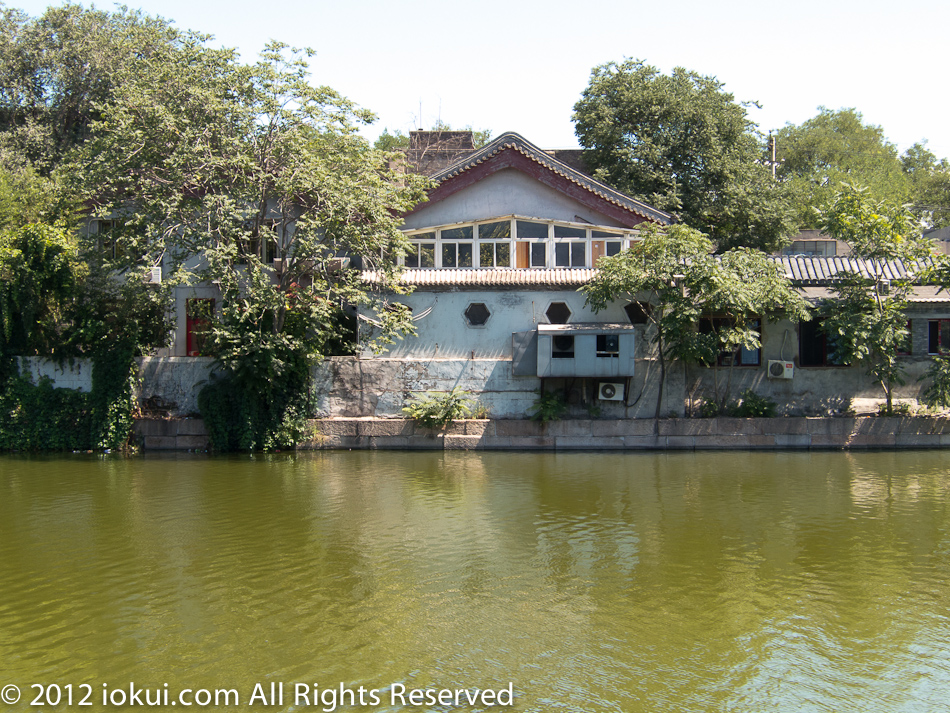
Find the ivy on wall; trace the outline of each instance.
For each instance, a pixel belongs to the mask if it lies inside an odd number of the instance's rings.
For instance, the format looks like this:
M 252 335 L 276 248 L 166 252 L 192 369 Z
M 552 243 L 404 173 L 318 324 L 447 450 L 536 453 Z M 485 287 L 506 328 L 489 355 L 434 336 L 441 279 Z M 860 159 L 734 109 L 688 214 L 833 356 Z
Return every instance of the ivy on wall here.
M 93 383 L 90 393 L 72 389 L 54 388 L 51 380 L 45 376 L 36 385 L 28 378 L 17 375 L 8 379 L 0 393 L 0 451 L 119 450 L 129 448 L 132 434 L 133 382 L 135 373 L 134 348 L 126 343 L 93 356 Z

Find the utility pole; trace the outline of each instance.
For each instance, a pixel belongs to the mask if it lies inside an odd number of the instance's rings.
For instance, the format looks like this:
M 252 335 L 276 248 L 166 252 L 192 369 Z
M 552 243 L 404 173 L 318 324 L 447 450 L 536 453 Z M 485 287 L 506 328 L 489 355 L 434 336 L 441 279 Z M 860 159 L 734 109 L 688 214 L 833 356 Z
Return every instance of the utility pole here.
M 776 173 L 776 139 L 770 130 L 768 140 L 768 148 L 770 152 L 771 158 L 770 162 L 773 181 L 775 179 Z

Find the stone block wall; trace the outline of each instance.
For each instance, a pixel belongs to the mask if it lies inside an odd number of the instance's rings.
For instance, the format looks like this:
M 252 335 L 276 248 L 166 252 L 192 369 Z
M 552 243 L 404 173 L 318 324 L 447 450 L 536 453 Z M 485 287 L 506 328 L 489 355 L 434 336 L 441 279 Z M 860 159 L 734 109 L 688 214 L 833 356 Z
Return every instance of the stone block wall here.
M 522 420 L 457 420 L 442 429 L 426 429 L 407 419 L 353 418 L 314 420 L 314 438 L 301 446 L 301 450 L 381 449 L 400 450 L 630 451 L 635 450 L 778 450 L 950 448 L 950 418 L 928 417 L 900 417 L 816 418 L 795 417 L 766 419 L 668 419 L 655 422 L 649 419 L 605 420 L 583 419 L 544 423 Z M 136 434 L 145 450 L 206 450 L 209 441 L 202 421 L 196 419 L 137 421 Z

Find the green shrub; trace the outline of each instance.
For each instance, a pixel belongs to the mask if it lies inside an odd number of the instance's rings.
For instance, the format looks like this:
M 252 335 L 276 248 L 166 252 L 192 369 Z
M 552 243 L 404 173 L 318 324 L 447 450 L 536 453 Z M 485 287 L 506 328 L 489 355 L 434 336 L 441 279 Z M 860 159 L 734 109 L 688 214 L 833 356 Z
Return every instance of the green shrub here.
M 705 399 L 700 403 L 698 410 L 700 418 L 713 418 L 719 416 L 721 411 L 719 404 L 715 400 Z
M 741 393 L 738 401 L 731 403 L 727 409 L 727 414 L 734 417 L 753 418 L 763 417 L 770 418 L 777 416 L 777 403 L 767 396 L 761 396 L 757 394 L 750 389 L 747 390 Z
M 723 408 L 714 400 L 703 400 L 699 407 L 699 415 L 703 418 L 713 418 L 719 416 L 725 416 L 747 418 L 765 417 L 769 418 L 777 416 L 777 403 L 768 397 L 758 395 L 749 388 L 740 394 L 739 400 L 730 402 Z
M 421 425 L 430 428 L 442 428 L 451 421 L 464 418 L 471 413 L 476 404 L 476 400 L 467 391 L 455 386 L 450 392 L 431 392 L 415 394 L 402 410 L 411 418 Z
M 213 450 L 224 452 L 233 451 L 273 450 L 294 447 L 311 435 L 309 419 L 313 416 L 314 404 L 309 369 L 303 359 L 280 378 L 251 385 L 227 371 L 223 377 L 215 378 L 201 389 L 198 396 L 199 410 L 207 428 Z
M 552 392 L 540 392 L 539 397 L 535 404 L 529 408 L 529 412 L 531 419 L 543 423 L 559 420 L 563 417 L 567 409 L 567 402 L 562 392 L 558 391 Z
M 950 355 L 935 355 L 929 369 L 920 380 L 931 378 L 931 384 L 924 392 L 920 400 L 929 407 L 936 408 L 945 408 L 950 407 Z
M 892 409 L 888 410 L 886 402 L 883 402 L 878 405 L 878 416 L 909 416 L 914 415 L 915 410 L 911 403 L 904 402 L 896 402 L 892 404 Z

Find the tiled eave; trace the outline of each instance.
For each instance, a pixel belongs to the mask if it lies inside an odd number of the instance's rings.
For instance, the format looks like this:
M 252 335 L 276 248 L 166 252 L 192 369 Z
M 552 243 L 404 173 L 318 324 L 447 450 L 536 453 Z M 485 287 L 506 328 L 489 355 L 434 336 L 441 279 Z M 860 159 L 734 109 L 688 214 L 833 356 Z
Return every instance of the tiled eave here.
M 476 289 L 576 289 L 590 282 L 598 271 L 593 268 L 547 268 L 543 269 L 487 268 L 462 269 L 444 268 L 413 268 L 403 270 L 400 276 L 401 284 L 425 290 Z M 869 277 L 878 271 L 888 280 L 912 278 L 935 264 L 932 259 L 909 263 L 898 261 L 874 264 L 869 261 L 847 258 L 800 257 L 775 257 L 771 259 L 780 265 L 784 272 L 807 299 L 815 301 L 832 296 L 830 288 L 841 273 L 854 271 Z M 950 292 L 936 285 L 917 284 L 909 298 L 912 303 L 950 303 Z M 377 284 L 381 281 L 379 273 L 364 270 L 361 277 L 364 283 Z
M 405 269 L 400 276 L 400 284 L 422 288 L 475 287 L 542 288 L 561 287 L 575 289 L 591 281 L 596 273 L 595 269 L 587 268 L 520 269 L 506 268 L 464 269 L 438 268 L 424 269 Z M 362 278 L 365 283 L 374 284 L 380 281 L 379 273 L 371 271 L 363 271 Z

